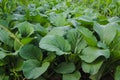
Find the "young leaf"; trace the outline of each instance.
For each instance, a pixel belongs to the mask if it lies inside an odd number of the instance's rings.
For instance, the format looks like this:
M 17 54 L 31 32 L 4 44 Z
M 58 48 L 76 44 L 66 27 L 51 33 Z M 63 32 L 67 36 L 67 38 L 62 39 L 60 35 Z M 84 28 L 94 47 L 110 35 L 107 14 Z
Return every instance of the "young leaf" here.
M 106 43 L 108 45 L 112 42 L 116 35 L 116 26 L 115 28 L 116 23 L 110 23 L 106 25 L 101 25 L 97 23 L 94 23 L 94 29 L 98 34 L 100 37 L 100 39 L 104 42 L 102 43 Z
M 41 61 L 42 59 L 42 53 L 40 49 L 33 45 L 29 44 L 24 46 L 20 49 L 20 53 L 19 53 L 22 58 L 25 59 L 37 59 Z
M 30 37 L 24 37 L 26 38 L 22 38 L 21 42 L 25 45 L 31 43 L 29 42 L 33 42 L 31 41 L 35 39 Z
M 74 73 L 68 74 L 63 74 L 63 80 L 80 80 L 81 75 L 79 71 L 75 71 Z
M 71 49 L 71 47 L 67 40 L 65 40 L 62 36 L 54 35 L 48 35 L 44 37 L 43 37 L 40 42 L 39 44 L 40 48 L 45 49 L 49 51 L 55 51 L 57 55 L 59 55 L 68 54 L 68 53 Z
M 88 63 L 90 63 L 96 60 L 98 57 L 103 56 L 106 58 L 109 58 L 110 57 L 110 53 L 109 49 L 101 49 L 94 47 L 88 47 L 83 50 L 81 55 L 79 55 L 81 59 Z
M 40 62 L 36 60 L 28 60 L 24 62 L 23 67 L 23 73 L 27 79 L 35 79 L 42 75 L 48 68 L 50 64 L 49 62 L 46 62 L 41 65 L 43 66 L 40 66 Z
M 68 62 L 70 63 L 64 62 L 60 64 L 55 68 L 55 71 L 58 73 L 64 74 L 67 73 L 71 73 L 75 70 L 75 66 L 74 63 L 72 63 Z
M 81 27 L 81 25 L 78 29 L 79 32 L 81 33 L 88 44 L 88 45 L 92 46 L 96 46 L 97 44 L 97 39 L 96 38 L 91 31 L 84 27 Z

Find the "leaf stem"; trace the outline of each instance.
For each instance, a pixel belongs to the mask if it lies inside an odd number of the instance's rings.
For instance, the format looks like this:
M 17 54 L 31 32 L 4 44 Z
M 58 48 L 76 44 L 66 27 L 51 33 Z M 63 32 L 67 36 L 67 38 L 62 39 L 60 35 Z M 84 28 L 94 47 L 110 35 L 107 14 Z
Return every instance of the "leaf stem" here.
M 9 33 L 11 37 L 15 40 L 22 46 L 23 46 L 22 42 L 13 34 L 10 30 L 5 27 L 1 25 L 0 24 L 0 28 L 1 28 Z

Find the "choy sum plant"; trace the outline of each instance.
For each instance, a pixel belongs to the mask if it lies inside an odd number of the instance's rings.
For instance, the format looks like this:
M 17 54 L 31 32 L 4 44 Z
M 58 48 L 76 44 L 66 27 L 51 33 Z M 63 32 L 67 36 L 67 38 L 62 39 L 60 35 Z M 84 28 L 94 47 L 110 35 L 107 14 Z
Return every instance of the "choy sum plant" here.
M 112 80 L 120 80 L 120 19 L 118 10 L 119 2 L 118 0 L 113 1 L 109 0 L 106 1 L 107 6 L 103 1 L 95 0 L 88 1 L 86 0 L 79 0 L 81 1 L 73 0 L 43 0 L 25 0 L 27 1 L 21 0 L 0 0 L 0 80 L 105 80 L 109 80 L 110 77 Z M 96 2 L 102 3 L 95 6 Z M 103 9 L 105 11 L 99 11 Z M 116 12 L 110 12 L 114 10 Z M 108 75 L 109 77 L 105 77 Z

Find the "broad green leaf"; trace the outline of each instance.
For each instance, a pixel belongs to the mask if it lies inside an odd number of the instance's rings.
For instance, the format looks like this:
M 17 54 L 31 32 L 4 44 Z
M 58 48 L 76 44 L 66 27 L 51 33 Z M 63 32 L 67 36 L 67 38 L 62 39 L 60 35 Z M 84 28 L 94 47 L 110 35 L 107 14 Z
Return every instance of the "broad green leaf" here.
M 113 17 L 107 20 L 111 23 L 116 22 L 120 22 L 120 18 L 115 16 L 116 17 Z
M 100 68 L 99 71 L 95 75 L 91 75 L 89 77 L 91 80 L 101 80 L 101 78 L 103 75 L 105 70 L 105 66 L 106 66 L 103 62 L 102 66 Z M 100 59 L 98 64 L 100 63 Z M 101 59 L 101 61 L 104 61 Z M 108 71 L 106 70 L 106 71 Z M 107 68 L 106 69 L 107 69 Z
M 62 63 L 58 65 L 55 69 L 56 72 L 59 73 L 64 74 L 68 73 L 72 73 L 75 69 L 75 67 L 74 63 L 68 62 L 70 63 L 64 62 L 62 62 Z
M 84 50 L 85 46 L 87 46 L 85 39 L 84 41 L 83 38 L 79 32 L 78 33 L 77 29 L 72 29 L 68 31 L 67 35 L 67 39 L 71 45 L 72 50 L 71 48 L 72 52 L 76 53 L 80 53 L 83 48 Z
M 50 51 L 55 51 L 57 55 L 70 54 L 68 53 L 71 49 L 71 47 L 67 40 L 65 40 L 62 36 L 54 35 L 48 35 L 44 37 L 43 37 L 40 42 L 39 44 L 40 48 Z
M 109 58 L 110 57 L 110 53 L 109 49 L 101 49 L 94 47 L 88 47 L 83 50 L 81 55 L 79 55 L 81 59 L 88 63 L 90 63 L 96 60 L 98 57 L 103 56 L 106 58 Z
M 34 26 L 34 30 L 39 33 L 39 34 L 43 36 L 47 34 L 47 30 L 39 24 L 37 24 Z
M 0 52 L 0 59 L 2 59 L 7 56 L 7 54 L 1 51 Z
M 55 35 L 64 36 L 70 28 L 69 26 L 64 26 L 62 27 L 54 27 L 50 32 L 49 31 L 47 35 Z
M 25 59 L 36 59 L 41 61 L 42 59 L 42 54 L 41 50 L 37 47 L 31 44 L 29 44 L 24 46 L 20 49 L 20 53 L 19 53 L 22 58 Z
M 81 27 L 81 25 L 78 29 L 78 31 L 82 34 L 84 39 L 85 39 L 88 44 L 88 45 L 92 46 L 96 46 L 97 44 L 97 39 L 96 38 L 91 31 L 84 27 Z
M 25 20 L 25 16 L 20 14 L 13 14 L 13 20 L 24 21 Z
M 13 40 L 10 36 L 10 34 L 6 31 L 4 31 L 4 30 L 0 28 L 0 41 L 4 42 L 3 43 L 12 47 L 13 45 Z
M 86 16 L 84 15 L 80 17 L 77 19 L 83 21 L 87 23 L 91 22 L 92 23 L 93 22 L 92 18 L 89 17 L 91 16 Z
M 28 79 L 35 79 L 42 75 L 48 68 L 50 64 L 51 63 L 47 62 L 43 63 L 40 67 L 40 62 L 36 60 L 28 60 L 24 62 L 23 67 L 23 72 L 24 76 Z
M 63 74 L 63 80 L 80 80 L 81 75 L 79 71 L 75 71 L 74 73 L 68 74 Z
M 90 73 L 91 75 L 95 75 L 99 70 L 103 63 L 103 60 L 98 60 L 100 61 L 96 61 L 92 63 L 90 63 L 82 62 L 82 68 L 85 73 Z
M 66 17 L 67 17 L 66 13 L 60 13 L 58 14 L 54 13 L 50 13 L 49 19 L 52 24 L 58 27 L 59 26 L 65 26 L 66 22 L 67 24 Z
M 16 29 L 17 27 L 19 32 L 22 36 L 27 37 L 25 36 L 30 36 L 34 31 L 34 25 L 26 21 L 21 23 L 20 23 L 15 26 Z
M 115 80 L 120 80 L 120 66 L 117 66 L 114 77 Z
M 110 23 L 106 25 L 101 25 L 97 23 L 94 24 L 94 29 L 98 34 L 99 35 L 102 42 L 107 44 L 108 45 L 112 42 L 116 35 L 116 26 L 115 28 L 116 24 L 117 23 Z

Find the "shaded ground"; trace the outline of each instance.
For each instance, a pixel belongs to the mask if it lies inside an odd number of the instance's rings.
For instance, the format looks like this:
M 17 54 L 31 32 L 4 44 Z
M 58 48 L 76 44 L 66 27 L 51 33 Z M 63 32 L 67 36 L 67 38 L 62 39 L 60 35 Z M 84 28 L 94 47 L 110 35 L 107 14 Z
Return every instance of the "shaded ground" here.
M 102 76 L 104 77 L 100 79 L 102 80 L 114 80 L 112 76 L 108 74 L 109 75 Z M 83 74 L 85 73 L 81 74 L 85 76 L 82 76 L 80 80 L 92 80 L 88 78 L 90 76 L 87 74 Z M 54 76 L 49 79 L 50 80 L 62 80 L 61 76 L 57 75 L 58 76 Z

